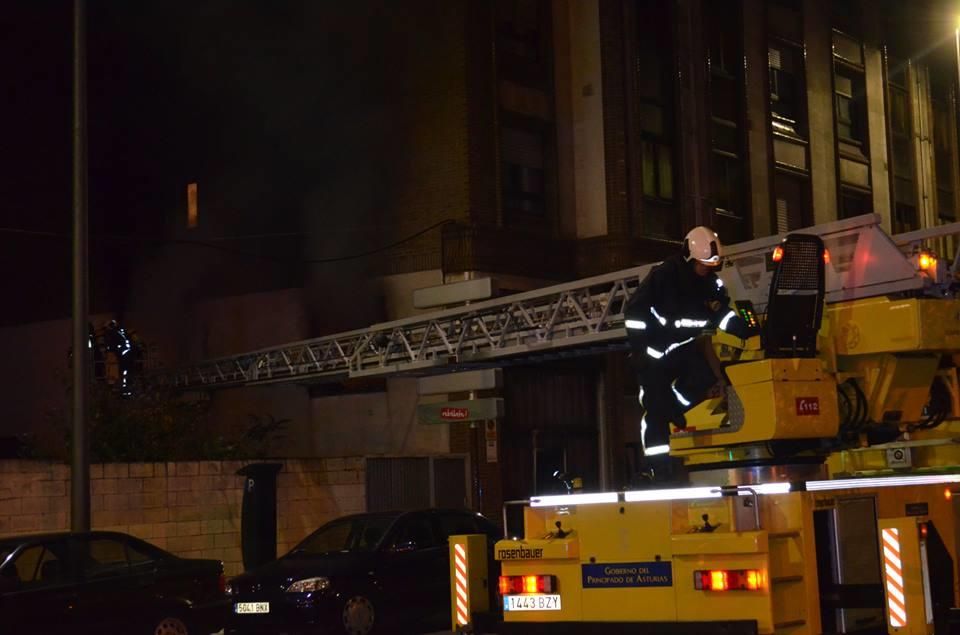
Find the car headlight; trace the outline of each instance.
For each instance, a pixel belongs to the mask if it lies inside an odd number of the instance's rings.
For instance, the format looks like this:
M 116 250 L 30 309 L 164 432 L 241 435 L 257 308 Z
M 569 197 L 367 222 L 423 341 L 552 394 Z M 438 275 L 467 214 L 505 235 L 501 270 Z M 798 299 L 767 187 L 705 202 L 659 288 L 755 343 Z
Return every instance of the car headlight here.
M 228 596 L 233 596 L 235 591 L 234 586 L 231 582 L 229 582 L 225 584 L 224 589 L 224 593 Z
M 288 586 L 285 591 L 292 593 L 306 593 L 322 591 L 330 587 L 330 582 L 328 578 L 324 577 L 313 577 L 295 581 Z

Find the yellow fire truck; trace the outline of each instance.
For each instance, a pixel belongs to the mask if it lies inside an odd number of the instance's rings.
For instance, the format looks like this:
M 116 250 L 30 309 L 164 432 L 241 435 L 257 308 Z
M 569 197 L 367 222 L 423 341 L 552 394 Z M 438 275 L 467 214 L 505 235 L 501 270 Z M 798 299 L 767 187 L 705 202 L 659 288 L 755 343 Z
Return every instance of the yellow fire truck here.
M 486 551 L 475 535 L 451 539 L 451 597 L 454 629 L 482 631 L 489 615 L 496 614 L 495 633 L 750 633 L 796 635 L 839 633 L 948 633 L 959 596 L 960 518 L 953 494 L 960 495 L 960 300 L 957 296 L 958 261 L 942 262 L 927 248 L 935 244 L 948 253 L 960 225 L 891 238 L 876 227 L 868 235 L 842 222 L 787 236 L 771 248 L 769 240 L 737 246 L 721 276 L 733 295 L 739 313 L 762 326 L 762 335 L 745 342 L 718 332 L 711 341 L 730 383 L 725 395 L 702 402 L 687 414 L 688 429 L 671 437 L 669 454 L 686 467 L 689 485 L 537 497 L 525 504 L 523 533 L 497 542 L 494 554 L 502 567 L 491 612 L 483 582 Z

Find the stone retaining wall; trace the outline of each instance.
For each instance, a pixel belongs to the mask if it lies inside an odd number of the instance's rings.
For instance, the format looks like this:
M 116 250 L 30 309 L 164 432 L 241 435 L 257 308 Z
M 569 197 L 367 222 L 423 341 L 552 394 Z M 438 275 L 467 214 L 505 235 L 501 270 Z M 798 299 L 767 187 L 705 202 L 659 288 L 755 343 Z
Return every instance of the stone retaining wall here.
M 181 556 L 222 559 L 228 576 L 243 571 L 240 547 L 240 518 L 243 478 L 235 472 L 250 461 L 203 461 L 199 462 L 107 464 L 91 466 L 91 508 L 93 528 L 127 532 Z M 332 458 L 277 461 L 284 464 L 278 476 L 278 555 L 283 553 L 314 529 L 337 516 L 365 511 L 365 464 L 363 458 Z M 65 530 L 69 528 L 69 466 L 41 461 L 0 460 L 0 537 L 18 534 Z

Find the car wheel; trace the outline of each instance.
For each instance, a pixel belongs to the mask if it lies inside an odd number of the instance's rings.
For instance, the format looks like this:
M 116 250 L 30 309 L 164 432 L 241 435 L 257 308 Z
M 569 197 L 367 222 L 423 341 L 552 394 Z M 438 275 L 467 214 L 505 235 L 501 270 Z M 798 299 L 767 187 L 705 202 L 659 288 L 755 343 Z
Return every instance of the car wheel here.
M 367 635 L 373 632 L 376 619 L 376 614 L 372 601 L 366 597 L 362 596 L 353 596 L 346 601 L 342 613 L 342 623 L 344 628 L 344 632 L 348 635 Z
M 147 632 L 153 635 L 189 635 L 189 629 L 185 621 L 181 618 L 175 615 L 166 615 L 153 622 L 153 627 Z

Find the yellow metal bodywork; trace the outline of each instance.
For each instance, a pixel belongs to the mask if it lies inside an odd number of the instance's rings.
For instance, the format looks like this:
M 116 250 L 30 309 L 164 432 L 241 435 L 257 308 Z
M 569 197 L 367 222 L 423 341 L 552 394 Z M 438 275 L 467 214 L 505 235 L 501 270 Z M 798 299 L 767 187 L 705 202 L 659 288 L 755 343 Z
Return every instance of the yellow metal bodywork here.
M 819 608 L 819 582 L 817 568 L 810 563 L 816 563 L 816 551 L 813 515 L 815 504 L 814 497 L 802 494 L 764 497 L 761 501 L 762 525 L 768 534 L 771 585 L 775 632 L 784 635 L 808 635 L 820 633 L 821 627 Z
M 593 530 L 581 533 L 581 549 L 586 563 L 648 563 L 670 559 L 671 505 L 667 502 L 642 506 L 638 504 L 623 504 L 624 514 L 605 505 L 580 507 L 576 510 L 577 523 L 587 523 Z M 677 604 L 671 587 L 647 587 L 643 588 L 581 588 L 583 621 L 631 621 L 636 614 L 636 603 L 641 592 L 645 607 L 649 607 L 649 621 L 677 621 Z
M 505 612 L 507 622 L 695 622 L 756 619 L 759 633 L 767 635 L 821 635 L 820 592 L 814 513 L 832 510 L 842 499 L 874 498 L 877 515 L 877 536 L 883 527 L 900 526 L 903 557 L 903 574 L 908 594 L 909 629 L 893 630 L 889 633 L 929 634 L 924 611 L 917 531 L 918 522 L 931 520 L 945 539 L 954 535 L 958 528 L 958 510 L 941 485 L 803 492 L 759 496 L 760 527 L 739 527 L 754 500 L 751 496 L 613 503 L 527 509 L 527 537 L 497 542 L 496 550 L 504 575 L 555 575 L 562 602 L 561 611 Z M 584 568 L 609 565 L 611 576 L 622 572 L 625 565 L 639 568 L 654 562 L 671 563 L 671 585 L 584 588 Z M 694 571 L 745 569 L 761 571 L 762 582 L 758 591 L 704 591 L 695 589 Z M 921 503 L 928 512 L 924 515 L 904 518 L 904 510 Z M 555 528 L 559 520 L 566 537 L 544 537 L 546 528 Z M 542 549 L 543 558 L 500 557 L 501 553 L 530 556 L 534 549 Z M 956 562 L 957 541 L 946 540 L 948 550 Z M 713 531 L 703 532 L 703 514 L 707 516 Z
M 887 353 L 881 353 L 854 357 L 839 362 L 841 370 L 853 377 L 859 378 L 869 405 L 868 412 L 870 420 L 878 422 L 912 423 L 921 421 L 923 408 L 929 400 L 930 387 L 938 371 L 941 355 L 933 353 L 906 356 Z
M 709 400 L 692 409 L 687 415 L 688 425 L 696 428 L 687 433 L 674 435 L 671 439 L 671 452 L 677 454 L 696 449 L 724 447 L 782 439 L 822 438 L 835 436 L 838 428 L 838 416 L 836 386 L 832 376 L 824 371 L 822 362 L 814 358 L 808 359 L 791 358 L 787 359 L 768 359 L 736 364 L 728 367 L 726 371 L 737 399 L 742 406 L 742 414 L 731 412 L 733 407 L 728 405 L 726 414 L 729 425 L 721 427 L 722 416 L 716 414 L 718 400 Z
M 908 439 L 878 446 L 867 446 L 845 450 L 830 455 L 826 462 L 829 475 L 834 478 L 840 478 L 858 475 L 867 476 L 891 473 L 915 473 L 952 471 L 960 467 L 960 448 L 955 440 L 960 438 L 960 421 L 951 420 L 932 430 L 921 430 L 910 433 Z M 905 465 L 893 462 L 894 450 L 900 450 L 909 462 Z
M 960 445 L 954 442 L 960 432 L 960 300 L 936 298 L 898 298 L 876 297 L 827 305 L 819 339 L 819 357 L 811 359 L 763 359 L 758 337 L 744 342 L 722 333 L 713 337 L 714 350 L 725 363 L 730 386 L 728 396 L 708 399 L 686 413 L 688 428 L 671 436 L 671 452 L 691 466 L 773 458 L 755 455 L 770 441 L 835 437 L 844 425 L 850 444 L 850 419 L 862 418 L 853 434 L 853 445 L 828 456 L 829 473 L 841 475 L 890 471 L 960 468 Z M 950 394 L 951 411 L 945 423 L 930 431 L 916 426 L 927 419 L 932 385 L 940 380 Z M 905 434 L 903 440 L 874 449 L 869 448 L 868 427 L 881 424 Z M 866 403 L 865 412 L 860 414 L 861 403 L 849 404 L 854 382 Z M 814 400 L 819 404 L 818 414 L 801 414 L 802 405 Z M 837 396 L 838 382 L 847 396 L 842 414 Z M 889 457 L 907 454 L 908 461 L 891 462 Z M 887 453 L 893 447 L 910 448 L 905 452 Z
M 683 621 L 735 620 L 744 619 L 745 614 L 758 621 L 758 631 L 765 633 L 773 632 L 773 608 L 770 578 L 768 534 L 764 530 L 739 533 L 721 532 L 675 535 L 671 537 L 676 601 L 678 606 L 683 607 Z M 760 583 L 761 589 L 757 591 L 739 591 L 719 592 L 696 590 L 692 583 L 695 571 L 711 569 L 744 570 L 758 570 L 762 573 Z
M 868 404 L 868 426 L 878 422 L 897 425 L 904 437 L 893 443 L 870 447 L 863 432 L 860 446 L 834 453 L 827 458 L 828 471 L 833 476 L 960 468 L 960 447 L 954 441 L 960 431 L 960 386 L 957 373 L 960 344 L 960 300 L 936 298 L 898 298 L 876 297 L 833 304 L 826 308 L 823 332 L 829 333 L 822 352 L 827 367 L 837 372 L 838 382 L 853 380 L 861 387 Z M 932 430 L 914 429 L 924 417 L 932 385 L 936 378 L 942 380 L 950 394 L 951 412 L 944 423 Z M 894 462 L 893 457 L 906 457 Z
M 540 535 L 543 529 L 557 524 L 570 533 L 563 538 L 525 538 L 498 542 L 495 552 L 502 565 L 502 575 L 556 575 L 562 610 L 558 611 L 504 613 L 509 622 L 673 622 L 757 619 L 761 633 L 774 633 L 778 614 L 807 615 L 803 600 L 813 594 L 792 592 L 784 595 L 786 607 L 775 608 L 774 599 L 784 579 L 796 587 L 792 573 L 804 560 L 816 561 L 801 545 L 764 530 L 736 531 L 735 506 L 742 503 L 742 498 L 638 502 L 527 509 L 527 534 Z M 642 571 L 653 563 L 669 563 L 672 581 L 664 586 L 634 586 L 627 581 L 623 586 L 584 588 L 584 566 L 615 576 L 625 571 Z M 713 569 L 748 569 L 762 572 L 760 590 L 719 592 L 697 590 L 694 586 L 694 571 Z M 777 516 L 777 524 L 791 524 L 803 517 L 792 508 L 804 501 L 800 495 L 785 495 L 782 507 L 770 505 L 768 510 Z M 500 557 L 504 556 L 528 556 L 542 548 L 543 559 Z M 578 543 L 578 546 L 547 550 L 555 543 Z M 701 533 L 705 514 L 714 530 Z M 579 553 L 579 557 L 563 558 L 545 556 Z M 814 631 L 793 630 L 784 632 L 806 633 Z M 802 527 L 791 536 L 803 534 Z
M 825 318 L 833 335 L 836 355 L 862 355 L 880 353 L 919 351 L 941 351 L 960 350 L 960 300 L 935 298 L 891 299 L 883 296 L 827 305 Z
M 763 358 L 762 342 L 759 335 L 743 340 L 723 331 L 718 331 L 712 336 L 711 341 L 718 358 L 721 362 L 752 361 Z

